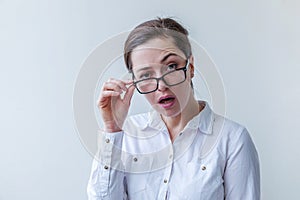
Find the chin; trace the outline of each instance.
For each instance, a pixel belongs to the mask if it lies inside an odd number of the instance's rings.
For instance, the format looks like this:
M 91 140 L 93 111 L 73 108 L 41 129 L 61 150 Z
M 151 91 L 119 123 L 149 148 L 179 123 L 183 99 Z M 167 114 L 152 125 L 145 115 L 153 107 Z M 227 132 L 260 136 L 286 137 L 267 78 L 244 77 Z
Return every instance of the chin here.
M 177 117 L 179 114 L 180 116 L 181 110 L 175 107 L 171 109 L 165 109 L 160 106 L 161 105 L 156 104 L 152 106 L 157 112 L 165 117 Z

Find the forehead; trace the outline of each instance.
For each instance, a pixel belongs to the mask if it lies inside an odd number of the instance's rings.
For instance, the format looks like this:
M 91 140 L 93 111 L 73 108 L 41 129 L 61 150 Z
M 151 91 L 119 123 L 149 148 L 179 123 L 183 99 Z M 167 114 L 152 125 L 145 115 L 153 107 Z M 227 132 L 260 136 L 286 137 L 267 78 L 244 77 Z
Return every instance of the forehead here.
M 160 63 L 163 58 L 167 55 L 171 53 L 176 55 L 185 59 L 185 56 L 183 52 L 176 46 L 172 40 L 173 39 L 166 38 L 160 39 L 162 38 L 154 38 L 156 39 L 152 39 L 145 43 L 137 47 L 132 51 L 131 56 L 132 66 L 139 66 L 146 65 L 150 63 Z

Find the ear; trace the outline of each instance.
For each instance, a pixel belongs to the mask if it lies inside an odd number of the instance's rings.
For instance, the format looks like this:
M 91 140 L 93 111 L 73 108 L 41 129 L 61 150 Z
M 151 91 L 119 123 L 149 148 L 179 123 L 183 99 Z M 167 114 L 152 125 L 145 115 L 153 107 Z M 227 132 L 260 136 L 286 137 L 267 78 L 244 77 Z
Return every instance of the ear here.
M 189 71 L 191 79 L 194 77 L 194 58 L 192 54 L 190 57 L 190 62 Z

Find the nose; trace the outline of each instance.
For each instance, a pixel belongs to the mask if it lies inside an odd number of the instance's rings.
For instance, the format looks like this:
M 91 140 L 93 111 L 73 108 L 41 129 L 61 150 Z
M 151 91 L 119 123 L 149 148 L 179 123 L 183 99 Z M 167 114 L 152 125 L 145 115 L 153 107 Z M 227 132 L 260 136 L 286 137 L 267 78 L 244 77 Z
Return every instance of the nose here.
M 167 89 L 168 87 L 162 79 L 161 78 L 158 82 L 158 89 L 159 91 L 163 91 Z

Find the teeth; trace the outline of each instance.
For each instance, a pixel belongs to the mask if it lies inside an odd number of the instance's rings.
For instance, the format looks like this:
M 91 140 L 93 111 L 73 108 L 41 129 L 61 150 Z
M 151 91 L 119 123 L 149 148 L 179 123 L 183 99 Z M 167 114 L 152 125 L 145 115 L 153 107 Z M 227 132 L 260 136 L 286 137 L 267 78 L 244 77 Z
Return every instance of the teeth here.
M 159 102 L 161 103 L 165 103 L 169 101 L 172 101 L 174 99 L 172 98 L 165 98 L 167 99 L 163 99 Z

